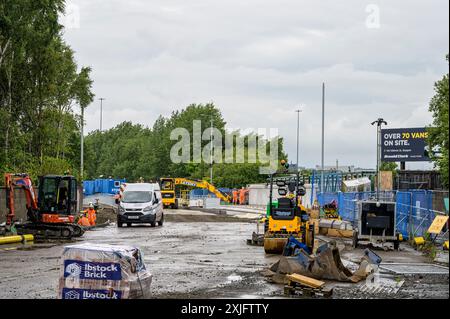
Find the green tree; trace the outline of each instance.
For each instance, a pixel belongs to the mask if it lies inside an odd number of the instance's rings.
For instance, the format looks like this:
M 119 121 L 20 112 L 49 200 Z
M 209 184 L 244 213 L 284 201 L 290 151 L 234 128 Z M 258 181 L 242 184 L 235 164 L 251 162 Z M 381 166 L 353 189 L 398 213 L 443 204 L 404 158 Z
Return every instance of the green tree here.
M 102 132 L 96 131 L 89 134 L 86 139 L 86 169 L 88 178 L 96 178 L 101 175 L 106 176 L 110 175 L 119 178 L 126 178 L 130 181 L 135 181 L 141 177 L 147 180 L 156 180 L 162 177 L 184 177 L 196 179 L 209 179 L 209 163 L 197 163 L 193 162 L 193 150 L 191 145 L 191 162 L 176 164 L 171 162 L 170 153 L 173 146 L 177 141 L 170 140 L 170 132 L 176 128 L 185 128 L 190 134 L 192 142 L 193 132 L 193 121 L 197 120 L 201 122 L 202 131 L 210 127 L 212 118 L 214 127 L 218 129 L 224 138 L 226 133 L 225 128 L 226 123 L 219 109 L 212 104 L 192 104 L 184 109 L 174 112 L 167 118 L 160 116 L 151 128 L 147 128 L 140 125 L 134 125 L 130 122 L 124 122 L 109 130 Z M 214 163 L 214 184 L 223 187 L 241 187 L 251 183 L 264 182 L 267 177 L 259 173 L 260 161 L 257 157 L 256 163 L 230 163 Z M 279 158 L 286 158 L 283 149 L 283 140 L 279 137 L 278 144 Z M 248 139 L 244 135 L 245 145 L 245 159 L 248 159 Z M 209 139 L 201 143 L 202 148 L 209 144 Z M 270 143 L 264 140 L 266 149 L 270 148 Z M 233 143 L 233 148 L 236 149 L 236 143 Z M 263 138 L 255 136 L 258 140 Z
M 435 93 L 430 102 L 429 110 L 433 115 L 433 121 L 432 126 L 428 128 L 429 136 L 428 141 L 431 158 L 441 173 L 441 177 L 444 185 L 448 188 L 449 184 L 449 106 L 449 76 L 447 72 L 442 79 L 436 82 L 434 87 Z M 448 54 L 446 59 L 449 60 Z
M 72 112 L 75 104 L 86 108 L 93 100 L 90 68 L 81 68 L 79 73 L 73 51 L 65 42 L 62 36 L 63 28 L 57 19 L 64 11 L 65 0 L 2 0 L 0 6 L 0 131 L 5 133 L 0 135 L 0 172 L 11 171 L 26 171 L 36 175 L 50 172 L 59 173 L 64 166 L 75 172 L 79 166 L 79 131 L 81 119 Z

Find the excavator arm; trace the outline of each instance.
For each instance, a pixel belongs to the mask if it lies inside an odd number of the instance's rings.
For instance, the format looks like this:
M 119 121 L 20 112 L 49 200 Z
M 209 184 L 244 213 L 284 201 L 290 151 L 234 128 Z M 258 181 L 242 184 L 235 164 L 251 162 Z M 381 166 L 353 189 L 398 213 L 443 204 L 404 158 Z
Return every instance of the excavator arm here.
M 201 181 L 192 180 L 184 178 L 175 178 L 175 185 L 184 185 L 196 188 L 208 189 L 207 190 L 215 195 L 221 200 L 229 203 L 230 199 L 228 195 L 224 194 L 220 191 L 213 185 L 208 182 L 203 180 Z
M 22 173 L 15 173 L 11 174 L 5 174 L 6 197 L 6 201 L 7 207 L 8 212 L 6 216 L 6 225 L 12 225 L 15 217 L 14 194 L 14 188 L 18 186 L 24 190 L 26 199 L 26 206 L 27 210 L 37 210 L 38 206 L 35 193 L 33 188 L 31 179 L 28 174 Z

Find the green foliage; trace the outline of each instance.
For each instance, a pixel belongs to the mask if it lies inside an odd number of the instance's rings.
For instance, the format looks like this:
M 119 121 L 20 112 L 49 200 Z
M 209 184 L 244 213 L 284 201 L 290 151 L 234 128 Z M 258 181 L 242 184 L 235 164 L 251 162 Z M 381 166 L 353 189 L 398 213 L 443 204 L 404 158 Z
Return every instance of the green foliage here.
M 432 99 L 429 106 L 429 110 L 433 115 L 433 126 L 428 128 L 429 135 L 428 142 L 430 150 L 432 150 L 431 154 L 431 158 L 440 171 L 443 183 L 448 189 L 449 183 L 449 106 L 449 74 L 447 73 L 443 78 L 435 83 L 435 94 Z M 447 56 L 447 62 L 448 60 L 448 54 Z
M 73 114 L 73 107 L 76 103 L 84 108 L 92 102 L 93 96 L 91 91 L 90 68 L 83 68 L 78 72 L 73 50 L 65 43 L 62 37 L 63 28 L 58 21 L 59 14 L 63 13 L 65 0 L 5 0 L 0 3 L 0 130 L 0 172 L 15 171 L 29 172 L 35 178 L 37 174 L 48 173 L 60 173 L 63 168 L 69 168 L 76 173 L 79 163 L 79 137 L 80 118 Z
M 191 163 L 173 164 L 170 158 L 170 152 L 176 141 L 169 140 L 171 131 L 176 128 L 185 128 L 193 139 L 193 120 L 201 121 L 201 132 L 210 127 L 212 118 L 213 126 L 225 136 L 225 122 L 219 110 L 212 104 L 193 104 L 180 111 L 173 112 L 169 118 L 159 117 L 155 122 L 152 128 L 147 128 L 128 122 L 124 122 L 105 132 L 94 131 L 86 137 L 85 143 L 86 157 L 85 161 L 87 178 L 97 178 L 101 176 L 113 176 L 117 178 L 125 178 L 130 181 L 135 181 L 142 177 L 146 180 L 157 180 L 162 177 L 183 177 L 209 180 L 209 163 L 193 163 L 193 151 L 191 150 Z M 260 162 L 248 163 L 246 159 L 244 163 L 214 163 L 214 184 L 221 187 L 241 187 L 251 183 L 264 182 L 267 176 L 259 174 Z M 283 141 L 280 137 L 278 141 L 279 158 L 287 158 L 283 151 Z M 245 148 L 244 159 L 248 158 L 248 143 L 244 143 Z M 201 143 L 203 148 L 210 142 L 208 140 Z M 236 149 L 236 143 L 233 143 L 233 148 Z M 270 147 L 268 142 L 265 147 Z

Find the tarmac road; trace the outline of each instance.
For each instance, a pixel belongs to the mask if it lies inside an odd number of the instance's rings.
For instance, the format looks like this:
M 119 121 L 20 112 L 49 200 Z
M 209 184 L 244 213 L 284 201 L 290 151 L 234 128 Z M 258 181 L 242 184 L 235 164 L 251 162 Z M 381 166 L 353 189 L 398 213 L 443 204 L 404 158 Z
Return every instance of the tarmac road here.
M 154 277 L 151 289 L 153 298 L 243 298 L 283 297 L 283 286 L 268 283 L 260 272 L 278 260 L 280 256 L 266 256 L 262 247 L 247 246 L 246 241 L 256 229 L 255 223 L 245 219 L 234 216 L 212 214 L 193 210 L 166 210 L 165 226 L 153 228 L 144 226 L 117 228 L 114 223 L 107 227 L 86 232 L 84 236 L 76 241 L 138 246 L 142 251 L 146 265 Z M 52 242 L 29 245 L 0 246 L 0 299 L 9 298 L 56 298 L 57 285 L 59 274 L 60 257 L 64 246 L 71 243 Z M 334 288 L 333 298 L 449 298 L 448 275 L 403 277 L 383 274 L 382 287 L 395 288 L 398 283 L 403 283 L 394 293 L 373 287 L 363 282 L 357 284 L 331 283 Z M 401 252 L 387 251 L 377 251 L 384 262 L 419 263 L 430 262 L 422 254 L 404 245 Z M 341 256 L 345 264 L 353 263 L 356 269 L 356 264 L 363 254 L 363 248 L 351 249 L 349 240 L 339 240 L 339 246 L 342 246 Z M 114 213 L 105 211 L 104 219 L 114 220 Z
M 276 256 L 266 257 L 261 247 L 247 246 L 246 240 L 256 228 L 255 224 L 245 221 L 228 221 L 216 220 L 214 215 L 192 211 L 187 212 L 180 211 L 181 221 L 170 222 L 177 218 L 167 218 L 164 226 L 155 228 L 138 226 L 119 229 L 113 224 L 105 228 L 86 232 L 79 241 L 137 246 L 142 250 L 146 265 L 153 275 L 152 294 L 155 298 L 175 298 L 256 297 L 271 296 L 273 292 L 279 292 L 279 287 L 267 284 L 258 271 L 278 260 Z M 29 246 L 11 247 L 0 247 L 0 298 L 55 298 L 59 273 L 60 257 L 65 243 L 56 242 Z M 211 221 L 200 222 L 196 221 L 204 214 L 202 219 Z M 190 215 L 195 216 L 195 221 L 189 221 Z

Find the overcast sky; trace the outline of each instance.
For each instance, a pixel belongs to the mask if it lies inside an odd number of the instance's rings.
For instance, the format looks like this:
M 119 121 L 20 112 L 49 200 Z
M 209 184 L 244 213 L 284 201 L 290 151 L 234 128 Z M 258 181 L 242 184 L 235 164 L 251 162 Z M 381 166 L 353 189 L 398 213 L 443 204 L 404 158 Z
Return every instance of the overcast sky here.
M 386 119 L 390 128 L 426 126 L 432 122 L 427 105 L 433 94 L 433 84 L 449 69 L 444 57 L 449 51 L 449 0 L 414 1 L 392 0 L 380 1 L 348 0 L 344 1 L 328 0 L 314 1 L 286 0 L 73 0 L 69 2 L 65 38 L 75 51 L 78 64 L 93 67 L 94 92 L 97 98 L 104 97 L 104 128 L 110 128 L 125 120 L 150 126 L 160 114 L 165 116 L 192 103 L 214 102 L 221 110 L 229 128 L 278 128 L 291 159 L 295 161 L 296 141 L 296 108 L 302 106 L 300 165 L 312 167 L 320 163 L 321 127 L 321 83 L 326 82 L 326 164 L 333 165 L 338 158 L 340 164 L 367 167 L 375 167 L 375 129 L 369 123 L 381 116 Z M 87 130 L 91 131 L 99 128 L 99 101 L 97 100 L 86 110 Z M 410 168 L 426 168 L 427 164 L 419 163 Z

